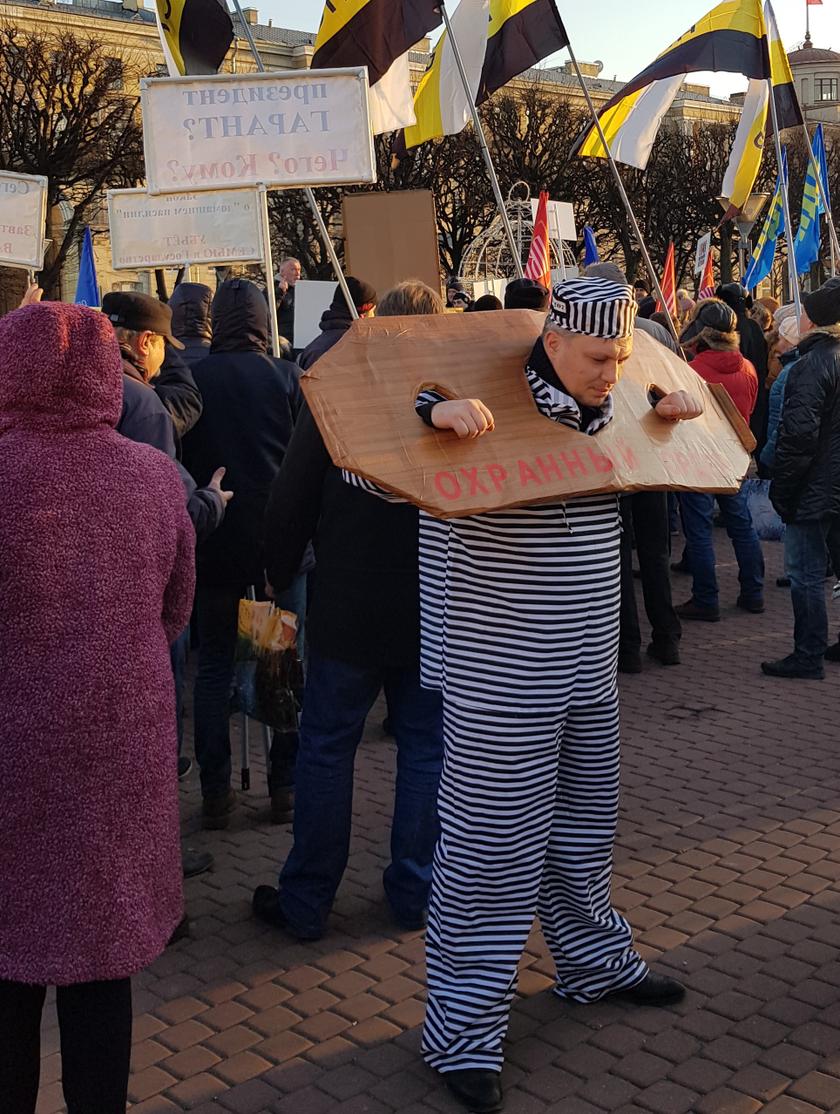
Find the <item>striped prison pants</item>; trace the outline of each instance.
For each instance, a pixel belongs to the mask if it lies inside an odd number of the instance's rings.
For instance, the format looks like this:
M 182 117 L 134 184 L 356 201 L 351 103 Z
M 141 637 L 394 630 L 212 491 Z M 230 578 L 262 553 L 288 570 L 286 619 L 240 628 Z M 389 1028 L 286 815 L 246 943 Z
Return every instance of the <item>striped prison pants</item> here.
M 427 1062 L 438 1071 L 472 1068 L 500 1069 L 518 965 L 537 913 L 556 966 L 556 994 L 580 1002 L 592 1002 L 610 991 L 633 986 L 644 978 L 648 968 L 633 948 L 631 927 L 611 906 L 611 870 L 619 791 L 619 722 L 617 693 L 608 703 L 555 711 L 497 709 L 444 703 L 445 756 L 439 798 L 441 837 L 435 854 L 427 936 L 428 1004 L 422 1049 Z

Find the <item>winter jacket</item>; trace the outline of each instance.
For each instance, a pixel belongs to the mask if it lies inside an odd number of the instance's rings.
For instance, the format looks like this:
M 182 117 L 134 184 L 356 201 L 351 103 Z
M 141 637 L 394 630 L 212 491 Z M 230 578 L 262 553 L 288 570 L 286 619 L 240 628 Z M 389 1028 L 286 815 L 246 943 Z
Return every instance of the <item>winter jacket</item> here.
M 744 419 L 748 424 L 755 407 L 758 394 L 758 380 L 753 365 L 741 355 L 739 351 L 724 351 L 707 349 L 698 353 L 689 365 L 707 382 L 723 384 Z
M 280 336 L 288 341 L 290 347 L 294 348 L 295 290 L 295 285 L 290 285 L 284 294 L 277 297 L 278 329 Z
M 262 524 L 271 484 L 281 465 L 301 402 L 298 368 L 290 362 L 275 360 L 266 354 L 269 330 L 268 307 L 261 291 L 249 281 L 234 279 L 222 284 L 214 299 L 212 352 L 193 370 L 205 405 L 201 419 L 184 440 L 184 461 L 199 485 L 208 483 L 215 469 L 223 464 L 227 470 L 225 482 L 235 493 L 220 529 L 198 547 L 198 578 L 202 584 L 241 588 L 262 583 L 263 559 L 261 550 Z
M 185 347 L 179 355 L 190 368 L 209 354 L 210 344 L 212 338 L 211 309 L 213 294 L 210 288 L 204 284 L 184 282 L 176 287 L 169 301 L 169 305 L 172 312 L 172 333 Z
M 352 324 L 352 320 L 346 307 L 340 310 L 328 309 L 323 313 L 319 325 L 321 332 L 301 353 L 298 358 L 297 363 L 302 370 L 308 370 L 312 365 L 341 339 Z
M 202 411 L 202 398 L 189 368 L 175 348 L 167 344 L 164 363 L 151 385 L 170 416 L 174 425 L 176 449 L 180 450 L 180 441 L 199 419 Z
M 156 393 L 145 380 L 125 349 L 123 353 L 123 396 L 121 417 L 116 429 L 120 434 L 136 442 L 150 445 L 164 453 L 176 463 L 183 487 L 188 510 L 198 540 L 202 541 L 217 529 L 225 514 L 225 504 L 220 495 L 206 488 L 199 489 L 194 479 L 177 459 L 173 420 Z
M 799 358 L 798 348 L 789 351 L 778 357 L 780 370 L 773 380 L 769 393 L 767 438 L 764 446 L 760 454 L 760 462 L 764 471 L 769 475 L 773 470 L 780 423 L 783 410 L 784 393 L 790 368 Z
M 799 343 L 800 359 L 790 367 L 786 384 L 782 416 L 778 437 L 770 495 L 774 506 L 784 522 L 824 521 L 840 516 L 840 338 L 816 331 L 805 336 Z
M 295 576 L 310 539 L 314 539 L 316 560 L 307 618 L 307 645 L 323 656 L 361 666 L 416 668 L 419 663 L 418 510 L 409 504 L 391 503 L 350 486 L 333 465 L 313 417 L 304 403 L 282 467 L 273 484 L 265 516 L 266 577 L 277 592 L 289 586 Z
M 0 464 L 4 493 L 0 509 L 0 667 L 3 774 L 0 796 L 0 979 L 36 984 L 67 984 L 129 977 L 159 956 L 183 914 L 173 682 L 168 645 L 186 626 L 192 607 L 194 538 L 176 466 L 161 453 L 115 432 L 121 409 L 123 379 L 117 342 L 107 318 L 93 310 L 52 302 L 20 309 L 0 320 Z

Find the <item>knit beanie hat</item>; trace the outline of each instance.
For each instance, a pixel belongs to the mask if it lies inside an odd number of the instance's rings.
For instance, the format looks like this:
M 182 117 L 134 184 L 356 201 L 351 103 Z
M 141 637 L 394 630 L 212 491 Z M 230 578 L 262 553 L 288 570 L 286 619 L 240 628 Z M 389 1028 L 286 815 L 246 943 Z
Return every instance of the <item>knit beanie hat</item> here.
M 803 300 L 805 310 L 812 323 L 818 327 L 826 327 L 840 323 L 840 275 L 829 279 L 818 290 L 806 295 Z
M 351 276 L 346 276 L 346 282 L 355 306 L 357 310 L 361 311 L 374 306 L 377 300 L 377 292 L 370 284 Z M 340 284 L 338 284 L 330 307 L 333 310 L 340 310 L 346 308 L 346 300 Z
M 506 285 L 504 300 L 504 309 L 526 309 L 538 311 L 545 311 L 549 295 L 549 290 L 538 281 L 525 277 L 512 280 Z
M 623 339 L 632 336 L 637 307 L 632 287 L 598 278 L 575 278 L 558 283 L 553 288 L 547 322 L 565 331 L 606 339 Z

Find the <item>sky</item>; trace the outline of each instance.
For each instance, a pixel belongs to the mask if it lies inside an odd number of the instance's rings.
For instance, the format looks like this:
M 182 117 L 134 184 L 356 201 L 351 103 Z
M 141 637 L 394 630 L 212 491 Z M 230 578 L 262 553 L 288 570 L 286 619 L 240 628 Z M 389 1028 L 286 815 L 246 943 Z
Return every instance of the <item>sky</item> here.
M 558 7 L 579 61 L 603 61 L 603 76 L 608 79 L 629 80 L 714 5 L 714 0 L 595 0 L 588 4 L 570 0 L 557 0 Z M 271 17 L 275 25 L 310 31 L 317 30 L 325 0 L 248 0 L 243 6 L 257 6 L 262 24 Z M 811 6 L 811 34 L 815 45 L 840 50 L 840 0 L 825 0 L 822 6 Z M 805 36 L 805 0 L 775 0 L 774 6 L 782 37 L 788 50 L 800 45 Z M 692 82 L 711 85 L 713 95 L 722 96 L 746 88 L 746 81 L 738 75 L 710 75 L 691 75 Z M 564 51 L 557 60 L 563 62 L 567 56 Z M 454 0 L 449 0 L 449 9 L 454 11 Z

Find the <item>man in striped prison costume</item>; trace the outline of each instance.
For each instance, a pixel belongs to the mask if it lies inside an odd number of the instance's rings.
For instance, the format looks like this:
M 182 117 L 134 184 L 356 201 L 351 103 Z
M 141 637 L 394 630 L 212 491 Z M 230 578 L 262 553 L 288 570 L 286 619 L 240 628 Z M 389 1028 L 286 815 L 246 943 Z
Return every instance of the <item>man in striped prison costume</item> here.
M 631 927 L 611 906 L 611 871 L 619 786 L 619 726 L 617 676 L 620 592 L 618 497 L 608 494 L 441 521 L 421 513 L 421 582 L 423 683 L 443 690 L 445 753 L 439 800 L 441 835 L 435 855 L 427 937 L 429 999 L 423 1044 L 425 1058 L 471 1111 L 500 1110 L 502 1051 L 519 962 L 537 913 L 556 966 L 556 994 L 587 1003 L 618 993 L 646 1005 L 676 1001 L 685 993 L 679 982 L 650 972 L 632 945 Z M 632 288 L 601 279 L 575 279 L 554 286 L 546 325 L 527 362 L 526 375 L 538 411 L 550 419 L 593 436 L 613 419 L 612 390 L 631 351 L 636 308 Z M 493 416 L 479 400 L 448 401 L 428 392 L 418 401 L 418 413 L 429 424 L 467 438 L 493 430 Z M 697 417 L 702 408 L 683 391 L 658 400 L 655 411 L 665 421 Z M 369 483 L 346 473 L 347 481 L 373 489 Z

